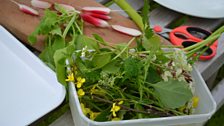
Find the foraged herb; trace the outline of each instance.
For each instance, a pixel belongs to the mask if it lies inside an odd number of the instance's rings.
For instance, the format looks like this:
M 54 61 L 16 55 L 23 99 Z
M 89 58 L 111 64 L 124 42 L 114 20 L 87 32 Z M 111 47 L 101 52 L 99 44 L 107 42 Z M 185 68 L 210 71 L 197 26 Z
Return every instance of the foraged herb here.
M 37 37 L 38 35 L 42 35 L 46 36 L 45 39 L 45 47 L 41 54 L 39 55 L 40 59 L 48 65 L 52 70 L 56 71 L 59 82 L 65 85 L 66 85 L 65 78 L 66 78 L 65 73 L 65 62 L 66 58 L 70 57 L 75 48 L 73 43 L 77 38 L 78 36 L 83 34 L 82 31 L 82 22 L 79 16 L 75 11 L 71 13 L 71 12 L 64 11 L 62 7 L 61 13 L 59 16 L 56 11 L 55 13 L 54 11 L 46 10 L 44 16 L 41 21 L 39 25 L 36 29 L 29 37 L 29 42 L 33 44 L 37 41 Z
M 93 50 L 92 45 L 88 44 L 80 50 L 74 51 L 73 55 L 73 59 L 69 66 L 75 71 L 69 71 L 68 73 L 74 74 L 75 79 L 70 82 L 74 83 L 77 89 L 80 102 L 86 107 L 83 109 L 88 109 L 89 113 L 84 114 L 91 119 L 91 113 L 100 113 L 92 120 L 103 121 L 114 120 L 115 118 L 122 120 L 138 118 L 144 118 L 165 116 L 182 115 L 189 114 L 188 112 L 194 107 L 190 107 L 192 96 L 193 98 L 192 82 L 188 82 L 184 75 L 180 74 L 184 71 L 185 75 L 189 75 L 191 70 L 188 63 L 181 50 L 165 51 L 161 49 L 156 51 L 152 51 L 145 49 L 147 51 L 138 51 L 135 49 L 129 47 L 130 42 L 126 44 L 118 45 L 114 45 L 112 49 L 107 42 L 101 40 L 103 43 L 96 40 L 92 40 L 93 43 L 104 44 L 103 49 L 99 46 Z M 79 77 L 87 79 L 81 86 L 78 86 L 78 79 Z M 188 111 L 180 111 L 179 108 L 184 108 Z M 96 77 L 96 79 L 89 79 L 92 77 Z M 78 44 L 78 40 L 74 43 Z M 107 110 L 110 108 L 110 112 Z M 79 93 L 80 90 L 83 91 Z

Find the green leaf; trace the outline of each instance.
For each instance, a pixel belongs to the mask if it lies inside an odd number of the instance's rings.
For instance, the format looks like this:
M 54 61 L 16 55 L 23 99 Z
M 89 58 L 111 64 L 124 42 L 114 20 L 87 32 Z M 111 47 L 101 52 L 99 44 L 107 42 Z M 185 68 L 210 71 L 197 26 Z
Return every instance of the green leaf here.
M 160 50 L 160 45 L 161 45 L 159 36 L 154 34 L 151 38 L 147 39 L 146 37 L 143 37 L 143 43 L 142 43 L 144 48 L 146 49 L 144 50 L 150 50 L 148 51 L 157 52 L 155 51 Z
M 61 37 L 59 36 L 55 36 L 54 41 L 52 45 L 52 48 L 54 52 L 59 49 L 61 49 L 65 47 L 65 40 Z
M 151 26 L 147 26 L 145 29 L 145 30 L 144 34 L 146 38 L 150 39 L 154 34 L 153 30 L 149 27 Z
M 120 68 L 119 64 L 120 66 L 120 63 L 116 60 L 114 61 L 113 61 L 109 63 L 102 68 L 102 71 L 109 73 L 115 74 L 115 73 L 119 72 Z
M 98 69 L 101 68 L 107 64 L 111 61 L 111 54 L 109 53 L 100 53 L 102 54 L 98 54 L 94 55 L 93 59 L 92 60 L 93 66 L 96 68 L 94 69 Z
M 153 86 L 155 90 L 155 93 L 161 101 L 161 102 L 165 107 L 174 109 L 177 108 L 178 108 L 186 104 L 193 96 L 192 92 L 191 91 L 187 85 L 188 85 L 188 83 L 183 81 L 174 80 L 170 80 L 166 82 L 162 81 L 155 84 L 150 85 Z
M 110 113 L 110 107 L 107 109 L 106 109 L 99 114 L 95 119 L 95 121 L 101 121 L 99 122 L 108 121 L 108 116 Z
M 86 46 L 87 46 L 87 49 L 93 49 L 97 51 L 99 51 L 99 46 L 95 40 L 91 39 L 86 36 L 82 35 L 78 35 L 76 41 L 75 45 L 76 43 L 76 49 L 79 50 L 80 50 Z
M 44 16 L 39 25 L 38 30 L 39 28 L 38 33 L 41 34 L 45 35 L 48 34 L 53 28 L 54 30 L 54 27 L 58 20 L 58 16 L 57 13 L 49 10 L 46 10 Z
M 51 47 L 48 46 L 44 48 L 44 49 L 39 56 L 39 58 L 49 66 L 51 67 L 49 68 L 53 68 L 54 69 L 51 69 L 55 71 L 55 67 L 53 57 L 54 53 Z
M 140 74 L 142 66 L 143 66 L 139 60 L 135 58 L 129 57 L 126 59 L 125 58 L 124 65 L 125 77 L 128 78 L 132 79 L 130 78 L 135 77 L 136 77 Z
M 28 36 L 28 39 L 29 43 L 34 44 L 37 40 L 36 35 L 32 34 Z
M 149 26 L 149 15 L 148 17 L 150 8 L 149 4 L 149 0 L 144 0 L 144 5 L 142 11 L 142 17 L 143 23 L 145 27 L 148 26 Z
M 56 70 L 58 81 L 64 85 L 68 84 L 65 82 L 66 76 L 66 67 L 65 60 L 69 57 L 71 57 L 72 53 L 75 49 L 73 45 L 70 45 L 62 49 L 60 49 L 55 52 L 53 58 L 54 56 L 54 61 L 56 68 Z
M 53 29 L 53 31 L 52 29 L 50 33 L 53 35 L 57 35 L 62 36 L 62 32 L 60 27 L 57 27 Z
M 151 67 L 149 67 L 147 76 L 146 81 L 150 83 L 156 83 L 162 80 L 162 78 L 161 77 L 155 69 Z
M 101 44 L 105 46 L 109 45 L 108 44 L 108 43 L 104 41 L 102 37 L 101 37 L 97 34 L 93 34 L 94 38 Z

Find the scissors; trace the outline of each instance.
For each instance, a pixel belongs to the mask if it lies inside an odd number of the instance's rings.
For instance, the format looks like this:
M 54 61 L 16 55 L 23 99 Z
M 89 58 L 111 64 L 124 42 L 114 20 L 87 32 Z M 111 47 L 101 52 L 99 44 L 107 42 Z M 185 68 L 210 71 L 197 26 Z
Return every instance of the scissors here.
M 158 25 L 155 25 L 153 28 L 154 32 L 159 33 L 157 34 L 161 35 L 166 38 L 170 39 L 170 40 L 173 45 L 182 46 L 185 48 L 189 46 L 193 45 L 199 42 L 200 42 L 205 39 L 212 34 L 208 31 L 200 28 L 199 27 L 185 26 L 181 26 L 176 28 L 172 30 L 173 29 L 164 28 Z M 208 60 L 212 58 L 216 55 L 217 48 L 217 44 L 218 44 L 217 40 L 198 58 L 201 60 Z

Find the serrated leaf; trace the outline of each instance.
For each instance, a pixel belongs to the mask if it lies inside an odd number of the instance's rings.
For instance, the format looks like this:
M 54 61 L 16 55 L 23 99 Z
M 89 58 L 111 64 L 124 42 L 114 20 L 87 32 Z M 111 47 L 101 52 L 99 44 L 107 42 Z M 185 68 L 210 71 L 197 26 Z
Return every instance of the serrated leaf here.
M 54 29 L 55 24 L 57 23 L 58 17 L 57 13 L 49 10 L 46 10 L 44 16 L 39 25 L 38 32 L 40 34 L 44 34 L 44 35 L 49 33 L 52 29 Z
M 124 64 L 125 77 L 128 78 L 137 77 L 141 71 L 142 64 L 141 63 L 138 59 L 133 58 L 129 57 L 130 58 L 125 59 Z
M 187 85 L 188 85 L 188 83 L 183 81 L 174 80 L 170 80 L 166 82 L 162 81 L 151 85 L 154 87 L 155 91 L 155 92 L 161 101 L 161 102 L 165 107 L 174 109 L 185 105 L 193 96 L 192 92 L 191 91 Z

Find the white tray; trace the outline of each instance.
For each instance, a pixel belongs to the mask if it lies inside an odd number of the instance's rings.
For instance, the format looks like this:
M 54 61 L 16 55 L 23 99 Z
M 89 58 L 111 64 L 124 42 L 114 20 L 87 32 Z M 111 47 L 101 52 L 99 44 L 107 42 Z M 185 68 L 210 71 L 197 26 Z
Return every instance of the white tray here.
M 195 85 L 195 95 L 199 97 L 200 98 L 198 106 L 196 109 L 195 113 L 191 115 L 177 116 L 167 117 L 153 118 L 135 119 L 131 120 L 113 121 L 100 122 L 94 121 L 91 120 L 84 115 L 82 111 L 76 90 L 75 84 L 70 82 L 69 87 L 69 99 L 70 107 L 75 125 L 76 126 L 172 126 L 193 126 L 197 125 L 202 126 L 204 122 L 205 122 L 212 116 L 216 109 L 216 104 L 212 96 L 203 79 L 198 71 L 194 68 L 192 72 L 192 76 L 194 79 L 196 84 Z
M 38 119 L 58 106 L 63 100 L 65 96 L 65 88 L 59 83 L 57 81 L 55 73 L 51 70 L 43 63 L 38 58 L 8 32 L 0 25 L 0 126 L 8 126 L 27 125 Z

